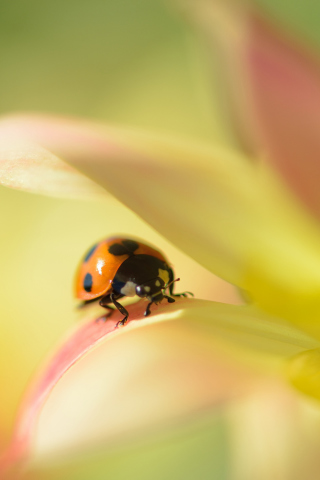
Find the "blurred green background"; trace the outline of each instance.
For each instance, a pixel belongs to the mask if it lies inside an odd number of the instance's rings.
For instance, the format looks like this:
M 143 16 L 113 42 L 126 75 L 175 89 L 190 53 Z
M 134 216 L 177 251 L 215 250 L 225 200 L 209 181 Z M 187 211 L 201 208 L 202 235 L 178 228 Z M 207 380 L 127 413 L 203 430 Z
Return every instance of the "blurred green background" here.
M 4 114 L 20 111 L 38 111 L 84 117 L 116 124 L 126 124 L 200 138 L 209 141 L 235 142 L 219 93 L 220 72 L 218 60 L 209 56 L 202 39 L 193 28 L 191 19 L 178 8 L 175 2 L 156 0 L 58 0 L 54 2 L 41 0 L 0 2 L 0 52 L 1 64 L 0 87 L 0 112 Z M 0 445 L 8 439 L 18 403 L 26 384 L 38 364 L 61 336 L 76 320 L 71 290 L 73 273 L 79 258 L 87 247 L 98 239 L 118 231 L 143 236 L 163 249 L 167 248 L 166 242 L 116 201 L 89 202 L 47 198 L 0 188 L 1 232 L 0 236 L 1 294 L 0 319 L 0 380 L 1 384 Z M 70 469 L 57 466 L 58 478 L 87 479 L 89 470 L 91 479 L 110 478 L 118 480 L 129 478 L 222 479 L 228 478 L 228 444 L 227 425 L 221 413 L 207 424 L 185 430 L 181 434 L 154 442 L 148 447 L 138 447 L 121 452 L 109 453 L 105 459 L 87 459 L 77 468 Z M 258 0 L 254 3 L 265 12 L 267 16 L 315 49 L 320 46 L 320 3 L 315 1 Z M 187 260 L 177 254 L 176 269 L 182 269 Z M 201 276 L 192 263 L 189 269 L 191 276 Z
M 0 53 L 2 68 L 0 83 L 2 112 L 17 110 L 36 110 L 92 117 L 97 119 L 189 133 L 211 138 L 214 129 L 220 130 L 220 124 L 215 122 L 212 106 L 213 96 L 202 51 L 195 35 L 177 11 L 170 10 L 162 0 L 115 1 L 101 0 L 86 1 L 80 0 L 58 1 L 53 2 L 33 0 L 2 3 L 0 22 L 1 36 Z

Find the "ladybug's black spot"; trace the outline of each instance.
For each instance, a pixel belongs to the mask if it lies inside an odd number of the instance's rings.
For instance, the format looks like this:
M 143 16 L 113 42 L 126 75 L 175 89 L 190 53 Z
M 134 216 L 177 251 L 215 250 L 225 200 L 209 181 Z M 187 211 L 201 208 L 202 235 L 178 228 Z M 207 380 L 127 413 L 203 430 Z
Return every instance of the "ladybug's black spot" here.
M 93 283 L 92 275 L 89 273 L 87 273 L 84 279 L 83 285 L 86 292 L 91 292 L 92 287 Z
M 139 244 L 136 242 L 132 240 L 123 240 L 122 243 L 127 249 L 128 251 L 132 253 L 139 248 Z
M 111 245 L 108 250 L 110 254 L 114 255 L 115 256 L 119 256 L 123 255 L 128 254 L 128 250 L 123 245 L 116 243 L 112 245 Z
M 98 245 L 99 244 L 95 244 L 87 253 L 84 258 L 84 262 L 87 262 L 91 257 L 96 249 Z
M 133 254 L 133 252 L 139 248 L 139 244 L 136 242 L 132 240 L 124 240 L 123 239 L 122 244 L 116 243 L 110 246 L 108 250 L 110 254 L 117 256 L 125 255 L 129 255 Z

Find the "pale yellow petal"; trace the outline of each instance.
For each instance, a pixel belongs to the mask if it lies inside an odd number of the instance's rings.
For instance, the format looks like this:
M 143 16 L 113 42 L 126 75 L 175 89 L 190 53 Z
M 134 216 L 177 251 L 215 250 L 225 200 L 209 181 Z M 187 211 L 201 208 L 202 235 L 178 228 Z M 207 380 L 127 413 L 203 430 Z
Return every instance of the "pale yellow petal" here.
M 284 479 L 317 478 L 319 469 L 319 453 L 320 441 L 319 437 L 320 419 L 320 412 L 317 404 L 304 397 L 282 382 L 272 379 L 267 382 L 263 382 L 254 393 L 230 406 L 227 410 L 227 417 L 229 421 L 230 455 L 232 459 L 230 463 L 230 480 L 257 480 Z
M 128 206 L 173 243 L 208 269 L 229 281 L 249 291 L 250 296 L 272 314 L 283 316 L 320 338 L 317 313 L 320 306 L 320 237 L 319 228 L 270 172 L 265 171 L 230 149 L 161 137 L 136 131 L 120 129 L 48 117 L 21 117 L 4 120 L 5 127 L 11 131 L 23 133 L 71 164 L 107 190 Z

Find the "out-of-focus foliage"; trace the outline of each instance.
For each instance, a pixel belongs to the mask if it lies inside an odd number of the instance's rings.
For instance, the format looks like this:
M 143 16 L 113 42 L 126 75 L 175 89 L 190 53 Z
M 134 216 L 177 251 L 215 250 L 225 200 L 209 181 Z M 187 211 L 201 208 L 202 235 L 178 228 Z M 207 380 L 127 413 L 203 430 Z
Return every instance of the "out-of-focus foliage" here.
M 288 0 L 252 0 L 252 3 L 264 10 L 271 20 L 277 22 L 284 27 L 294 36 L 298 37 L 302 43 L 307 42 L 315 48 L 320 49 L 320 32 L 319 28 L 320 6 L 319 2 L 312 0 L 306 0 L 302 1 L 296 0 L 288 2 Z
M 0 88 L 3 93 L 0 106 L 1 112 L 16 110 L 46 111 L 92 117 L 113 122 L 127 123 L 173 131 L 179 131 L 207 137 L 222 135 L 221 120 L 216 117 L 214 105 L 219 103 L 219 97 L 213 93 L 201 45 L 191 27 L 161 0 L 140 0 L 133 2 L 129 0 L 111 1 L 94 0 L 90 2 L 83 0 L 66 2 L 59 0 L 55 2 L 35 0 L 29 2 L 19 1 L 2 4 L 0 23 L 0 54 L 2 61 Z

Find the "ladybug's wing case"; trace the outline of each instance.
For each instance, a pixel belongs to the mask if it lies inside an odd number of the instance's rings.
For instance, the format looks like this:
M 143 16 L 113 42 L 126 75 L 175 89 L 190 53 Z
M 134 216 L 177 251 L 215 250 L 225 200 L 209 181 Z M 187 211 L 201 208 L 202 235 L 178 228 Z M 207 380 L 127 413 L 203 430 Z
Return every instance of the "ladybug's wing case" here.
M 129 256 L 129 254 L 125 254 L 116 256 L 109 252 L 109 247 L 118 239 L 109 239 L 102 241 L 91 248 L 84 258 L 78 269 L 75 288 L 76 297 L 83 300 L 91 300 L 107 293 L 111 288 L 112 281 L 119 267 Z
M 94 299 L 106 294 L 112 290 L 112 282 L 120 265 L 131 255 L 142 254 L 154 256 L 166 263 L 168 262 L 161 253 L 149 246 L 136 241 L 122 238 L 111 238 L 102 241 L 91 248 L 84 258 L 78 269 L 76 277 L 75 292 L 76 297 L 85 301 Z

